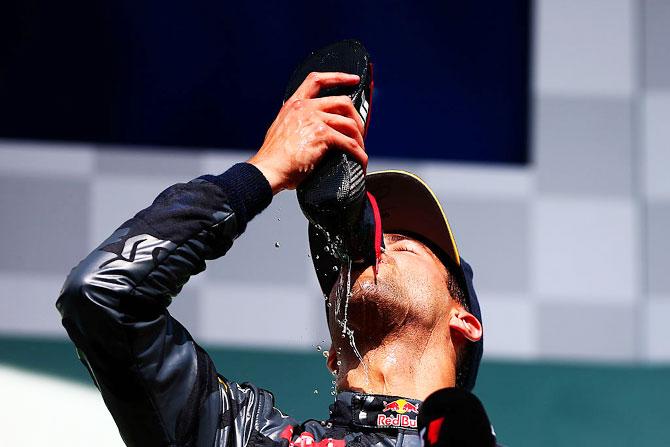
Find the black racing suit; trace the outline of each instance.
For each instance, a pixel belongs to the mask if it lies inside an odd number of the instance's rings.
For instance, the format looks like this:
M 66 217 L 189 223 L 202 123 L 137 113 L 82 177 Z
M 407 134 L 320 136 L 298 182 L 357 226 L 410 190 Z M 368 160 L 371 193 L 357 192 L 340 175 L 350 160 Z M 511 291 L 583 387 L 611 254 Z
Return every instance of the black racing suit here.
M 243 447 L 255 445 L 335 447 L 352 446 L 389 446 L 419 447 L 420 441 L 415 427 L 419 401 L 347 392 L 338 393 L 328 421 L 310 420 L 301 424 L 275 408 L 273 394 L 248 383 L 237 384 L 218 375 L 214 363 L 182 325 L 169 314 L 167 307 L 190 277 L 205 269 L 205 262 L 224 255 L 252 218 L 271 203 L 272 191 L 265 177 L 252 165 L 241 162 L 219 176 L 203 176 L 188 183 L 175 185 L 162 192 L 151 205 L 123 224 L 72 271 L 66 280 L 57 303 L 64 327 L 75 344 L 80 358 L 88 369 L 117 425 L 125 444 L 135 446 L 210 446 Z

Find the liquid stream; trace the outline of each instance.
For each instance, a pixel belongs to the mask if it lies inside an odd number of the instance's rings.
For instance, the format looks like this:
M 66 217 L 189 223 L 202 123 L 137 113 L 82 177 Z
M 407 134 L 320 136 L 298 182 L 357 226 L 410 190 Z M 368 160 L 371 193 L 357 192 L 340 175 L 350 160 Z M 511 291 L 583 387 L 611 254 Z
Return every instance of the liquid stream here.
M 335 316 L 337 323 L 342 329 L 342 337 L 348 337 L 349 343 L 355 356 L 363 367 L 365 376 L 366 384 L 369 384 L 369 377 L 368 366 L 364 362 L 362 357 L 356 345 L 354 330 L 348 327 L 348 309 L 349 301 L 352 295 L 351 288 L 351 280 L 352 262 L 350 258 L 347 258 L 347 272 L 346 287 L 344 287 L 343 274 L 339 275 L 337 291 L 337 298 Z M 343 315 L 343 319 L 340 319 L 340 313 L 342 301 L 344 297 Z
M 336 293 L 336 299 L 335 318 L 337 323 L 342 330 L 341 334 L 342 338 L 348 338 L 349 344 L 355 356 L 363 366 L 365 377 L 365 384 L 369 385 L 369 376 L 368 365 L 364 363 L 362 356 L 359 351 L 356 344 L 354 330 L 348 326 L 348 310 L 349 300 L 352 296 L 351 283 L 352 259 L 348 256 L 344 256 L 346 259 L 346 285 L 345 285 L 343 271 L 338 275 L 338 279 Z M 325 231 L 326 237 L 328 241 L 323 250 L 331 253 L 336 256 L 342 253 L 341 248 L 343 244 L 340 235 L 332 236 L 329 232 Z M 339 267 L 335 266 L 332 270 L 337 271 Z M 340 320 L 340 313 L 344 315 Z M 344 298 L 344 306 L 341 305 Z

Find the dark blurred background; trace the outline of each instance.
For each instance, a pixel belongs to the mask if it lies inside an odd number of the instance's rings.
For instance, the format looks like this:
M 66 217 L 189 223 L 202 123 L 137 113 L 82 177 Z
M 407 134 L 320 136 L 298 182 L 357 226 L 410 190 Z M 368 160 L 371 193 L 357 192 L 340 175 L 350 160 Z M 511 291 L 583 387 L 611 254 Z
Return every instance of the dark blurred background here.
M 0 75 L 0 133 L 1 137 L 170 146 L 256 148 L 280 106 L 285 85 L 295 66 L 311 51 L 332 42 L 351 37 L 361 40 L 372 54 L 376 72 L 374 106 L 368 150 L 375 155 L 521 164 L 528 160 L 527 129 L 530 15 L 529 0 L 508 2 L 408 1 L 346 3 L 334 1 L 248 2 L 118 1 L 114 2 L 25 0 L 2 2 L 0 24 L 3 48 Z

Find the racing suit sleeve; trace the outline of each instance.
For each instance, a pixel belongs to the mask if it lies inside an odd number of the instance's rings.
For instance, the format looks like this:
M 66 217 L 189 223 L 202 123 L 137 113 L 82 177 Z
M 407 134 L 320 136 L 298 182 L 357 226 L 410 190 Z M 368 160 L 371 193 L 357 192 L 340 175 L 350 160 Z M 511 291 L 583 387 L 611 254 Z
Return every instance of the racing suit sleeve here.
M 241 162 L 219 176 L 204 176 L 187 183 L 173 185 L 161 193 L 151 205 L 123 224 L 106 240 L 73 269 L 66 280 L 56 305 L 61 314 L 63 324 L 113 416 L 125 443 L 134 446 L 212 445 L 224 432 L 244 444 L 243 428 L 229 420 L 227 428 L 222 412 L 233 407 L 236 416 L 244 417 L 255 409 L 243 407 L 259 400 L 244 396 L 260 393 L 250 388 L 249 392 L 235 384 L 235 389 L 217 374 L 210 358 L 194 341 L 186 329 L 168 313 L 167 307 L 191 276 L 205 270 L 205 261 L 224 255 L 252 218 L 270 204 L 273 195 L 270 186 L 258 168 Z M 229 445 L 219 439 L 216 444 Z M 237 403 L 235 393 L 243 400 Z

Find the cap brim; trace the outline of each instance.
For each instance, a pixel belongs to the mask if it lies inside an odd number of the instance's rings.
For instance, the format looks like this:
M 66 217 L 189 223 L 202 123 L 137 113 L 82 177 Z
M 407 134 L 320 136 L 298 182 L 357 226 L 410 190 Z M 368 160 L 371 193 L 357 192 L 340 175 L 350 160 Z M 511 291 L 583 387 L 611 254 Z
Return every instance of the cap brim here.
M 455 264 L 460 266 L 460 255 L 446 215 L 434 192 L 421 178 L 409 172 L 397 170 L 387 170 L 370 173 L 366 176 L 366 188 L 376 199 L 380 212 L 384 233 L 410 233 L 424 238 L 442 250 Z

